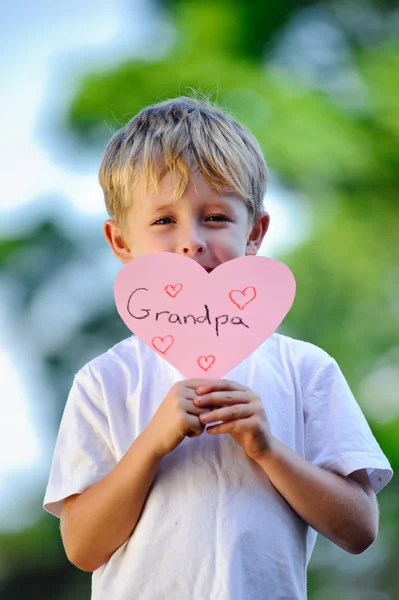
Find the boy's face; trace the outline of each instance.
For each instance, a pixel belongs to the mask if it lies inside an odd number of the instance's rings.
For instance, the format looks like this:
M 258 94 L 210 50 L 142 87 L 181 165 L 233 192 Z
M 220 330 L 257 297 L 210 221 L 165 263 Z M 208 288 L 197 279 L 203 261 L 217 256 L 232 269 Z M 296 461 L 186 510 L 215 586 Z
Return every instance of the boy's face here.
M 112 220 L 107 220 L 103 227 L 105 237 L 114 253 L 124 265 L 134 258 L 144 254 L 162 252 L 173 252 L 193 259 L 209 271 L 228 260 L 247 255 L 256 255 L 269 225 L 269 216 L 265 211 L 253 225 L 250 221 L 248 209 L 242 200 L 235 196 L 220 194 L 209 186 L 202 175 L 196 175 L 190 182 L 183 196 L 176 202 L 171 200 L 175 187 L 175 181 L 170 171 L 160 182 L 157 193 L 146 193 L 143 184 L 137 188 L 133 205 L 128 211 L 124 236 L 116 223 Z

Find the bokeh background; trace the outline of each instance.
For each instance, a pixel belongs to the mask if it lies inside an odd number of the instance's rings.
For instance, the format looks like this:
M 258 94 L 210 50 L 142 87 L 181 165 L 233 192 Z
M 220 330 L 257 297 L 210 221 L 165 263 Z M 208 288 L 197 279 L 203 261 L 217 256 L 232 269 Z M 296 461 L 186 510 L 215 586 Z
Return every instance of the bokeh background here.
M 399 122 L 399 43 L 399 7 L 393 0 L 288 0 L 279 3 L 272 0 L 92 0 L 55 3 L 48 0 L 3 0 L 0 5 L 1 92 L 0 297 L 0 599 L 83 600 L 90 598 L 90 576 L 69 564 L 63 551 L 58 520 L 43 510 L 42 503 L 58 427 L 73 376 L 82 365 L 130 334 L 115 311 L 112 285 L 120 267 L 102 237 L 101 226 L 106 216 L 97 175 L 103 149 L 111 134 L 145 105 L 195 90 L 203 92 L 229 110 L 258 137 L 271 171 L 271 182 L 265 204 L 272 222 L 261 253 L 286 262 L 297 279 L 297 294 L 294 305 L 279 331 L 319 345 L 336 358 L 393 469 L 399 468 L 399 206 L 397 189 Z M 320 536 L 308 569 L 309 600 L 394 600 L 399 598 L 399 485 L 396 477 L 378 496 L 381 514 L 378 540 L 362 555 L 351 556 Z

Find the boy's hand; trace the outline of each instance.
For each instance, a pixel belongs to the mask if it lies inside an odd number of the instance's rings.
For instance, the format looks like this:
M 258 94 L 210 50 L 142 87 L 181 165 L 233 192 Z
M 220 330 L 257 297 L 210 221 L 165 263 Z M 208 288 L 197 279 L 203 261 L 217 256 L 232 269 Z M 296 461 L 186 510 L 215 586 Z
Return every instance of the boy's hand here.
M 203 424 L 218 421 L 224 421 L 220 424 L 208 427 L 207 432 L 211 434 L 229 433 L 236 442 L 240 444 L 247 455 L 254 460 L 258 460 L 271 448 L 273 437 L 271 433 L 269 423 L 259 396 L 254 391 L 234 381 L 222 380 L 207 381 L 196 388 L 197 395 L 193 403 L 199 407 L 211 407 L 212 411 L 198 417 Z
M 206 427 L 199 421 L 199 415 L 210 411 L 206 408 L 200 408 L 195 405 L 193 401 L 196 396 L 195 388 L 204 384 L 209 380 L 197 378 L 178 382 L 173 385 L 169 392 L 160 405 L 148 426 L 152 431 L 152 438 L 154 441 L 155 451 L 158 457 L 161 458 L 176 448 L 183 440 L 186 436 L 191 437 L 195 437 L 201 435 Z

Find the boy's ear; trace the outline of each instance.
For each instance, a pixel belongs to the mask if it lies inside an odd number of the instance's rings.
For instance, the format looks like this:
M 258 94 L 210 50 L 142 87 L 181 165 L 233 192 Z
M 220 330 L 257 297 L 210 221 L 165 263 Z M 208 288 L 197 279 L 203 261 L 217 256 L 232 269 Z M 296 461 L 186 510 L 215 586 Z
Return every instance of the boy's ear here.
M 124 264 L 126 264 L 132 260 L 131 252 L 128 246 L 123 237 L 120 226 L 113 220 L 109 218 L 103 225 L 103 230 L 104 236 L 111 249 L 116 257 Z
M 245 254 L 248 255 L 256 255 L 263 241 L 265 235 L 268 229 L 270 222 L 270 218 L 269 214 L 264 210 L 253 225 L 248 238 L 247 243 Z

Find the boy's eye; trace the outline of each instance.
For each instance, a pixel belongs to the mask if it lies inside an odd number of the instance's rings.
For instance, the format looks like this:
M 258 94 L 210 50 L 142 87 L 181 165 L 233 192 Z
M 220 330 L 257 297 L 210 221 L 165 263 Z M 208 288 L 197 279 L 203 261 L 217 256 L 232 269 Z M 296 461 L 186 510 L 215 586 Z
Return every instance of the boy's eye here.
M 208 220 L 211 219 L 215 221 L 223 221 L 227 220 L 227 217 L 223 215 L 219 214 L 215 214 L 217 215 L 211 215 L 207 217 Z
M 161 224 L 161 225 L 165 223 L 162 223 L 166 221 L 171 221 L 170 217 L 164 217 L 157 220 L 157 221 L 152 224 L 156 225 Z M 167 222 L 166 224 L 168 224 Z
M 207 220 L 211 220 L 211 222 L 227 221 L 227 217 L 223 215 L 219 214 L 215 214 L 217 215 L 210 215 L 205 219 Z M 159 225 L 168 224 L 173 220 L 169 217 L 162 217 L 153 223 L 153 225 Z

